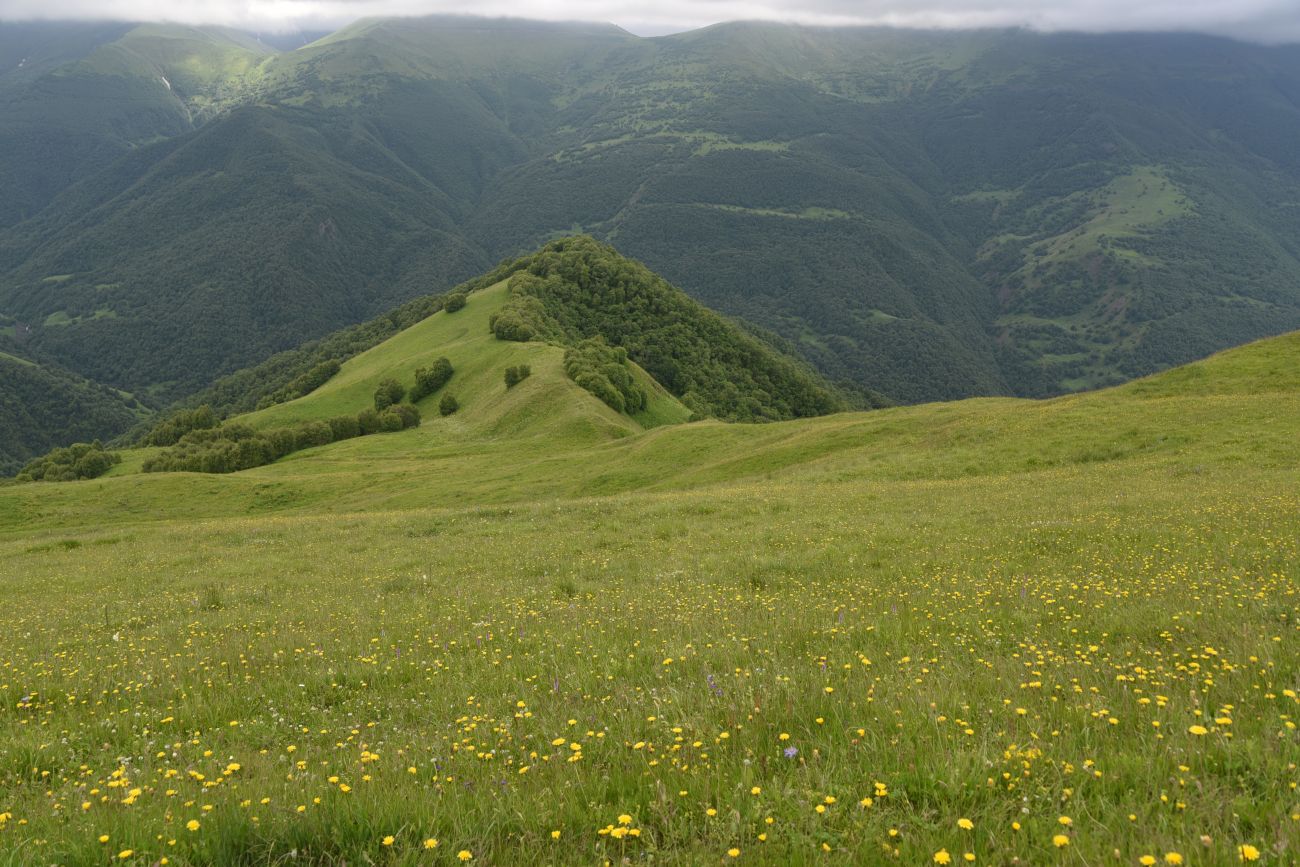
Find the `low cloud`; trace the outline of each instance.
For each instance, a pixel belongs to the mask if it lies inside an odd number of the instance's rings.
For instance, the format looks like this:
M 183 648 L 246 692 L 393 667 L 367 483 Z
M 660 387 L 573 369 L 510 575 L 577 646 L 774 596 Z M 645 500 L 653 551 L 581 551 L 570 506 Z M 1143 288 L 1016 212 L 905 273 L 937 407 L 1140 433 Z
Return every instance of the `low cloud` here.
M 1043 0 L 745 0 L 662 0 L 653 4 L 628 0 L 335 0 L 0 0 L 0 20 L 57 19 L 108 19 L 218 24 L 260 31 L 290 31 L 300 29 L 332 29 L 364 16 L 400 16 L 456 13 L 561 20 L 609 21 L 644 36 L 679 31 L 728 20 L 770 20 L 822 25 L 878 24 L 928 28 L 1024 27 L 1044 31 L 1195 31 L 1269 43 L 1300 42 L 1300 4 L 1295 0 Z

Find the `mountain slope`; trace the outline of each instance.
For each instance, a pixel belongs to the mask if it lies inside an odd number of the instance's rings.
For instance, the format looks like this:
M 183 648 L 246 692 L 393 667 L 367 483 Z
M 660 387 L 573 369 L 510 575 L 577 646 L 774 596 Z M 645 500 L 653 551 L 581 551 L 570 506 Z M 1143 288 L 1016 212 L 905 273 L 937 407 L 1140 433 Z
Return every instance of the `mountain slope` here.
M 635 429 L 553 367 L 561 348 L 487 337 L 492 307 L 510 302 L 500 281 L 357 356 L 297 407 L 352 409 L 374 380 L 443 350 L 458 363 L 449 387 L 478 403 L 406 431 L 351 438 L 238 474 L 132 473 L 145 454 L 131 451 L 116 474 L 85 482 L 0 485 L 0 559 L 6 564 L 0 764 L 9 851 L 39 853 L 41 863 L 96 864 L 113 861 L 203 865 L 388 863 L 566 864 L 619 859 L 680 864 L 929 864 L 951 851 L 1003 864 L 1172 862 L 1281 864 L 1295 851 L 1295 777 L 1300 545 L 1300 334 L 1262 342 L 1119 388 L 1040 401 L 988 398 L 755 425 L 704 422 Z M 499 364 L 532 358 L 534 375 L 506 392 Z M 491 415 L 522 422 L 496 432 Z
M 1209 38 L 1040 36 L 1019 33 L 927 34 L 872 30 L 817 31 L 766 25 L 729 25 L 663 40 L 653 63 L 621 75 L 605 92 L 564 109 L 565 126 L 582 130 L 586 141 L 502 176 L 500 194 L 507 209 L 521 186 L 544 207 L 506 218 L 485 205 L 480 230 L 499 243 L 564 226 L 562 213 L 628 250 L 719 309 L 747 316 L 798 342 L 823 369 L 909 400 L 976 393 L 1044 394 L 1114 382 L 1257 336 L 1298 326 L 1295 157 L 1279 144 L 1300 134 L 1300 49 L 1261 49 Z M 620 185 L 612 200 L 599 203 L 588 190 Z M 640 113 L 650 94 L 664 94 L 656 114 Z
M 244 108 L 191 134 L 141 149 L 89 183 L 61 195 L 54 213 L 22 225 L 12 237 L 23 252 L 5 308 L 19 321 L 37 324 L 36 344 L 97 380 L 147 388 L 163 399 L 179 398 L 225 373 L 343 325 L 369 317 L 403 299 L 457 281 L 486 264 L 479 253 L 456 236 L 448 199 L 429 184 L 415 185 L 403 165 L 348 123 L 315 129 L 292 113 Z M 62 314 L 58 327 L 38 325 Z M 365 169 L 355 165 L 358 154 L 366 154 Z
M 1020 32 L 922 32 L 735 24 L 644 40 L 610 27 L 434 18 L 364 21 L 294 52 L 278 53 L 236 33 L 171 27 L 57 33 L 36 72 L 0 74 L 4 98 L 41 110 L 5 114 L 0 135 L 82 124 L 59 140 L 92 142 L 75 155 L 36 145 L 7 149 L 13 173 L 42 158 L 64 173 L 33 190 L 0 238 L 0 312 L 32 329 L 31 344 L 81 375 L 166 402 L 259 359 L 458 281 L 557 236 L 583 231 L 616 244 L 714 308 L 774 330 L 829 376 L 906 402 L 981 394 L 1045 395 L 1114 383 L 1300 323 L 1300 164 L 1289 144 L 1300 137 L 1300 48 L 1262 48 L 1209 37 L 1040 35 Z M 139 99 L 99 98 L 104 114 L 74 110 L 107 86 L 139 89 Z M 1 38 L 7 63 L 23 36 Z
M 14 474 L 29 460 L 55 447 L 123 433 L 145 416 L 146 410 L 129 396 L 92 383 L 67 371 L 41 364 L 11 353 L 0 351 L 0 477 Z
M 0 26 L 0 187 L 7 191 L 0 203 L 0 227 L 34 216 L 63 189 L 105 168 L 138 145 L 191 131 L 225 105 L 235 102 L 255 79 L 256 66 L 272 52 L 246 35 L 214 28 L 196 28 L 168 25 L 9 23 Z

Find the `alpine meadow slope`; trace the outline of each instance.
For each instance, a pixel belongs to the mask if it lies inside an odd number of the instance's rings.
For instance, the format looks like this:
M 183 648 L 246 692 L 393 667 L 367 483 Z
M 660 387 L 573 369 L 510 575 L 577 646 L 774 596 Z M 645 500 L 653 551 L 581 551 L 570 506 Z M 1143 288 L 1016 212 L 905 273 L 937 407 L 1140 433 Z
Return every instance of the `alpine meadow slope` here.
M 615 411 L 568 378 L 561 345 L 499 339 L 488 324 L 517 294 L 501 279 L 348 360 L 312 393 L 233 420 L 266 429 L 332 417 L 370 401 L 376 384 L 445 355 L 462 409 L 397 432 L 350 438 L 233 475 L 138 472 L 157 447 L 127 452 L 107 476 L 90 481 L 0 486 L 0 551 L 13 626 L 1 637 L 0 840 L 15 862 L 239 864 L 562 863 L 642 858 L 668 863 L 851 864 L 889 862 L 1051 863 L 1060 859 L 1287 864 L 1300 844 L 1300 807 L 1290 795 L 1297 758 L 1297 521 L 1300 334 L 1265 340 L 1120 387 L 1040 401 L 994 397 L 752 425 L 686 419 L 686 408 L 662 391 L 652 427 Z M 502 372 L 523 363 L 532 374 L 508 388 Z
M 22 470 L 0 486 L 0 865 L 187 867 L 647 864 L 680 865 L 1291 865 L 1300 857 L 1300 155 L 1300 52 L 1198 37 L 905 31 L 734 24 L 647 40 L 608 26 L 436 18 L 365 20 L 292 51 L 228 30 L 151 25 L 0 25 L 0 182 L 21 178 L 0 208 L 0 467 Z
M 999 394 L 1038 396 L 1108 385 L 1300 324 L 1300 164 L 1291 145 L 1300 135 L 1300 50 L 1190 35 L 1045 35 L 1016 31 L 928 32 L 737 23 L 647 40 L 607 26 L 440 17 L 365 20 L 291 52 L 224 30 L 162 26 L 0 25 L 1 167 L 14 191 L 0 236 L 0 311 L 51 362 L 162 407 L 244 367 L 459 282 L 555 237 L 580 231 L 611 242 L 712 307 L 774 331 L 830 378 L 904 402 Z

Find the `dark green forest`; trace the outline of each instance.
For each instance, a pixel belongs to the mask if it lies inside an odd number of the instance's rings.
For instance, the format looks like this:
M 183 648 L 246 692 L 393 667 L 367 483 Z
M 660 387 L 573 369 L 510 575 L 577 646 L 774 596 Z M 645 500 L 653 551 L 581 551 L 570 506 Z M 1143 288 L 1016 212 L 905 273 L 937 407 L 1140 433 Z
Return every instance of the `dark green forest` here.
M 61 445 L 119 435 L 137 423 L 146 411 L 133 399 L 64 370 L 36 363 L 0 351 L 0 475 L 12 475 L 33 458 Z
M 767 421 L 820 415 L 846 408 L 846 402 L 809 370 L 693 300 L 642 265 L 588 236 L 575 236 L 551 242 L 536 253 L 511 263 L 510 289 L 514 296 L 491 326 L 502 339 L 544 339 L 568 345 L 564 363 L 569 377 L 619 411 L 634 414 L 645 407 L 646 398 L 624 364 L 630 357 L 696 414 L 743 422 Z
M 288 53 L 233 31 L 158 25 L 0 24 L 0 327 L 48 364 L 155 406 L 209 404 L 218 415 L 289 399 L 358 347 L 431 310 L 429 298 L 557 237 L 585 232 L 635 258 L 709 307 L 772 332 L 831 380 L 899 403 L 989 394 L 1050 395 L 1118 382 L 1300 324 L 1300 46 L 1260 46 L 1192 34 L 1088 35 L 989 30 L 957 32 L 732 24 L 647 40 L 607 26 L 436 18 L 361 21 L 316 44 Z M 26 421 L 4 409 L 8 467 L 52 445 L 120 431 L 108 422 L 74 430 L 52 416 Z

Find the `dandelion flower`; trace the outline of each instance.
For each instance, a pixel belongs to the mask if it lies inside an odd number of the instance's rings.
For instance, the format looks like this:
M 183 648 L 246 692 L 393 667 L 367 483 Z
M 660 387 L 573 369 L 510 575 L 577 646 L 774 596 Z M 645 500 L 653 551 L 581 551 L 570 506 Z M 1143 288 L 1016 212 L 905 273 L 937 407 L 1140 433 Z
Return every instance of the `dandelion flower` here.
M 1052 839 L 1053 844 L 1058 848 L 1063 848 L 1069 845 L 1069 837 L 1063 834 L 1057 834 Z
M 1243 844 L 1238 847 L 1239 859 L 1243 862 L 1253 862 L 1259 860 L 1260 854 L 1259 850 L 1254 846 L 1250 844 Z
M 974 827 L 974 823 L 968 818 L 963 817 L 957 820 L 958 827 L 964 830 L 972 830 Z
M 1185 862 L 1183 856 L 1177 852 L 1171 851 L 1166 853 L 1165 854 L 1164 859 L 1167 864 L 1174 865 L 1181 865 Z
M 473 856 L 471 852 L 463 849 L 457 853 L 457 857 L 460 861 L 465 862 L 472 860 Z
M 951 863 L 951 857 L 946 849 L 941 849 L 933 855 L 933 859 L 934 863 L 942 865 L 947 865 Z
M 1189 727 L 1188 732 L 1197 736 L 1202 736 L 1208 733 L 1208 729 L 1202 725 L 1196 724 Z

